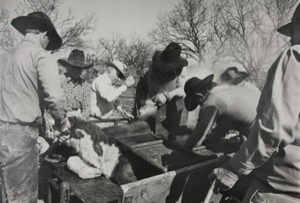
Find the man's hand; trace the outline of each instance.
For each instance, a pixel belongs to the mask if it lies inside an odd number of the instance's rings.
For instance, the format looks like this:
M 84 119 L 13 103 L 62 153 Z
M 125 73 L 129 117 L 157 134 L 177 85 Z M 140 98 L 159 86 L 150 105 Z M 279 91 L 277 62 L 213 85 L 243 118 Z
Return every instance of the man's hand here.
M 100 117 L 101 113 L 99 108 L 96 106 L 92 106 L 91 109 L 91 114 L 90 112 L 91 115 L 96 117 Z
M 216 194 L 220 192 L 218 191 L 226 191 L 233 187 L 239 178 L 238 174 L 235 171 L 234 173 L 234 169 L 230 166 L 229 162 L 220 167 L 221 168 L 216 168 L 210 173 L 208 177 L 210 181 L 216 180 L 216 183 L 214 189 L 214 193 Z
M 166 97 L 163 93 L 160 93 L 158 94 L 153 97 L 152 96 L 152 100 L 157 106 L 161 106 L 163 105 L 167 102 L 167 98 Z
M 56 136 L 53 142 L 55 143 L 56 142 L 64 143 L 68 145 L 69 145 L 70 134 L 69 131 L 63 131 L 58 135 Z
M 134 85 L 135 81 L 133 77 L 134 76 L 129 75 L 131 76 L 127 77 L 125 83 L 127 87 L 130 87 Z

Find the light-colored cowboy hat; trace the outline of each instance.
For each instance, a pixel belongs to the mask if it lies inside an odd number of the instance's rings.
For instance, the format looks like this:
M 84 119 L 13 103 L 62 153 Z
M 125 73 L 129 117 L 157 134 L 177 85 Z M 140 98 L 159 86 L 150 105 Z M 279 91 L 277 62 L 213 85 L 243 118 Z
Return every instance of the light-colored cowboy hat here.
M 249 76 L 249 74 L 245 72 L 237 71 L 239 70 L 235 67 L 228 67 L 221 75 L 221 79 L 227 83 L 231 84 L 232 85 L 236 85 L 243 81 L 243 80 Z
M 68 60 L 62 59 L 58 59 L 58 64 L 59 62 L 62 66 L 66 67 L 70 65 L 70 66 L 79 67 L 77 68 L 87 69 L 93 66 L 93 63 L 88 64 L 86 63 L 85 62 L 84 52 L 80 50 L 74 49 L 70 54 L 68 58 Z
M 300 20 L 300 3 L 299 3 L 295 11 L 291 20 L 292 21 L 288 23 L 277 29 L 278 32 L 282 34 L 287 36 L 291 36 L 291 28 L 296 24 L 294 23 Z
M 161 71 L 166 72 L 176 69 L 181 68 L 188 65 L 188 61 L 180 56 L 181 54 L 181 47 L 179 44 L 172 42 L 162 51 L 156 51 L 152 59 L 153 67 Z
M 125 73 L 127 69 L 127 66 L 121 62 L 117 60 L 112 60 L 114 61 L 108 61 L 104 63 L 106 64 L 104 65 L 113 67 L 120 73 L 119 77 L 122 79 L 125 79 Z
M 186 94 L 185 99 L 184 97 L 185 106 L 188 111 L 193 111 L 198 105 L 198 103 L 193 102 L 193 100 L 196 94 L 200 92 L 206 87 L 213 82 L 214 74 L 211 74 L 209 75 L 203 79 L 202 80 L 196 77 L 193 77 L 186 81 L 185 85 L 184 86 L 184 90 Z
M 47 31 L 47 35 L 49 39 L 49 42 L 47 48 L 46 46 L 46 50 L 55 50 L 61 47 L 62 43 L 62 39 L 61 38 L 57 32 L 52 22 L 48 16 L 45 13 L 41 12 L 33 12 L 31 13 L 30 13 L 26 16 L 21 16 L 16 18 L 12 20 L 11 25 L 21 33 L 25 36 L 25 31 L 28 29 L 37 29 L 42 32 L 43 32 Z

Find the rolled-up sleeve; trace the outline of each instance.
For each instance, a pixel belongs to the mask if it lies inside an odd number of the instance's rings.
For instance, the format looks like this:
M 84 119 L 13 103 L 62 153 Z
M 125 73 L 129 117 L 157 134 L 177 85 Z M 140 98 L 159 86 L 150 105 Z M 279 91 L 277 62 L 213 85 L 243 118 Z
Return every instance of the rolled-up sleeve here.
M 242 174 L 245 175 L 249 174 L 252 170 L 260 166 L 281 149 L 290 144 L 296 139 L 299 139 L 299 130 L 296 129 L 299 123 L 300 103 L 300 46 L 295 46 L 282 53 L 269 70 L 266 84 L 262 93 L 257 110 L 257 116 L 255 124 L 250 133 L 246 142 L 242 145 L 238 151 L 230 161 L 231 166 L 237 171 Z
M 58 67 L 55 61 L 49 53 L 43 51 L 39 51 L 36 55 L 36 60 L 37 64 L 36 64 L 39 81 L 43 89 L 44 99 L 46 106 L 50 111 L 50 113 L 56 122 L 57 125 L 60 125 L 62 119 L 66 118 L 66 105 L 65 100 L 63 96 L 63 91 L 60 84 L 59 74 Z

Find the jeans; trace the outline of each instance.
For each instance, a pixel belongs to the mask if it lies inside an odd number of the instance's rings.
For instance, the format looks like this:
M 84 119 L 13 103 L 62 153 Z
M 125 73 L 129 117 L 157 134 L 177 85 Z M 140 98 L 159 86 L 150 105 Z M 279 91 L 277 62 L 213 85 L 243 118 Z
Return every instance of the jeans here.
M 38 156 L 39 156 L 37 143 L 38 129 L 37 127 L 22 126 L 17 124 L 5 124 L 1 123 L 0 128 L 0 154 L 1 174 L 3 181 L 2 185 L 4 190 L 4 194 L 7 199 L 9 203 L 36 203 L 38 198 Z

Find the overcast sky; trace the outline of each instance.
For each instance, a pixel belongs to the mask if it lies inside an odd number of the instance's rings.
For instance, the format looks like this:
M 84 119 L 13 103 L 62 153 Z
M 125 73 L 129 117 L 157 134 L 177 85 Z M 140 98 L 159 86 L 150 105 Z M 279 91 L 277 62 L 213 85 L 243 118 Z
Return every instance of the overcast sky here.
M 130 38 L 134 33 L 143 37 L 147 37 L 147 32 L 154 28 L 158 14 L 164 12 L 170 12 L 179 1 L 180 0 L 63 0 L 61 12 L 67 11 L 68 7 L 72 8 L 74 13 L 78 19 L 83 17 L 83 16 L 93 12 L 97 12 L 98 23 L 97 24 L 97 29 L 92 37 L 96 39 L 100 37 L 109 37 L 113 34 L 120 33 L 123 37 Z M 16 5 L 20 0 L 0 0 L 1 4 L 5 6 L 8 10 L 12 11 Z

